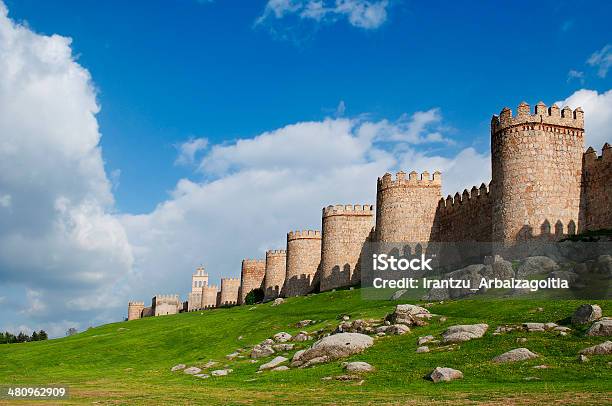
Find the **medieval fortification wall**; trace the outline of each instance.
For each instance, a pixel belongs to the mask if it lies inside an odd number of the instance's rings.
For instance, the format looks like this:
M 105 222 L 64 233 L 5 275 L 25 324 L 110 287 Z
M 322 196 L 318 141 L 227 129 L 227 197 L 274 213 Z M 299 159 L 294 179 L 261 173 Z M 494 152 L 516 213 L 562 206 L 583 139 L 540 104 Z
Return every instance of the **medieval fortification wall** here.
M 264 293 L 264 300 L 267 301 L 272 300 L 280 296 L 285 281 L 286 271 L 286 250 L 269 250 L 266 252 L 264 286 L 263 285 Z
M 144 307 L 144 302 L 129 302 L 128 305 L 128 320 L 132 320 L 141 318 Z
M 374 213 L 372 205 L 337 205 L 323 208 L 322 217 L 321 269 L 320 286 L 321 291 L 358 284 L 360 280 L 360 259 L 364 245 L 369 238 L 374 226 Z
M 154 309 L 154 315 L 157 316 L 165 315 L 176 314 L 181 310 L 183 305 L 178 295 L 156 295 L 152 300 L 152 306 Z
M 321 260 L 321 232 L 313 230 L 304 230 L 302 231 L 295 231 L 287 233 L 287 259 L 285 283 L 285 295 L 289 297 L 308 294 L 315 290 L 319 281 L 319 277 L 318 273 Z
M 470 191 L 464 190 L 462 194 L 456 193 L 453 198 L 449 195 L 446 199 L 439 200 L 437 216 L 438 220 L 438 232 L 435 241 L 442 242 L 476 241 L 481 242 L 490 242 L 492 237 L 492 200 L 490 191 L 486 185 L 482 184 L 480 188 L 472 187 Z
M 515 114 L 507 107 L 491 118 L 491 137 L 492 179 L 488 186 L 484 184 L 443 199 L 441 195 L 442 180 L 440 172 L 409 173 L 397 172 L 395 179 L 388 173 L 378 179 L 375 222 L 373 206 L 368 205 L 324 207 L 322 215 L 322 232 L 310 230 L 287 233 L 287 251 L 275 250 L 266 252 L 266 260 L 243 260 L 241 279 L 222 278 L 220 292 L 213 286 L 208 287 L 208 276 L 200 266 L 193 276 L 187 310 L 243 303 L 247 294 L 254 289 L 263 288 L 266 301 L 281 296 L 305 295 L 317 289 L 326 290 L 349 286 L 359 282 L 359 259 L 367 242 L 396 243 L 463 242 L 490 242 L 508 245 L 530 238 L 556 239 L 579 232 L 612 228 L 612 147 L 606 142 L 599 157 L 593 147 L 584 152 L 584 114 L 581 108 L 547 106 L 540 102 L 531 110 L 528 104 L 520 103 Z M 182 305 L 176 295 L 153 297 L 152 306 L 144 308 L 144 302 L 128 302 L 128 319 L 178 312 Z
M 399 171 L 394 180 L 389 173 L 378 179 L 377 186 L 376 227 L 375 233 L 377 241 L 384 243 L 423 242 L 432 240 L 437 233 L 436 211 L 441 195 L 442 180 L 440 172 L 435 171 L 432 178 L 428 172 L 424 172 L 420 175 L 416 172 L 411 172 L 407 179 L 404 172 Z
M 262 289 L 265 275 L 265 267 L 266 261 L 261 259 L 245 259 L 242 261 L 241 280 L 240 292 L 238 304 L 244 304 L 246 296 L 254 289 Z
M 580 107 L 573 111 L 568 106 L 561 110 L 555 105 L 548 108 L 541 102 L 536 105 L 534 114 L 531 114 L 529 105 L 523 102 L 519 105 L 515 117 L 509 108 L 504 108 L 498 117 L 494 115 L 491 122 L 491 140 L 493 209 L 492 236 L 494 242 L 511 243 L 529 236 L 537 236 L 542 234 L 561 235 L 576 231 L 579 217 L 584 125 L 584 116 Z
M 217 305 L 218 307 L 225 306 L 229 306 L 238 304 L 238 300 L 240 287 L 240 279 L 236 278 L 221 278 L 221 288 L 219 298 Z
M 201 308 L 204 309 L 215 308 L 217 305 L 217 286 L 213 285 L 209 285 L 211 286 L 206 286 L 202 288 L 201 304 Z
M 586 231 L 612 228 L 612 146 L 607 142 L 603 147 L 601 156 L 599 156 L 591 146 L 585 153 L 583 159 L 583 171 L 581 205 L 581 209 L 584 213 L 581 219 L 582 223 L 581 229 Z

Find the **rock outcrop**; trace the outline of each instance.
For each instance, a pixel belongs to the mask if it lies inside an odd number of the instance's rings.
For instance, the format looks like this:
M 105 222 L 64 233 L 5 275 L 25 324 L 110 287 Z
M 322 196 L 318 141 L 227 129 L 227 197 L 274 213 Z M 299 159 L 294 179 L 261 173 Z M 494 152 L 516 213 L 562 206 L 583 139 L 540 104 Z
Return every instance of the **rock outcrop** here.
M 358 353 L 373 345 L 373 338 L 364 334 L 356 333 L 339 333 L 333 335 L 327 336 L 313 344 L 313 346 L 302 353 L 294 355 L 292 365 L 305 367 L 311 365 L 345 357 Z
M 464 374 L 460 371 L 455 369 L 444 367 L 436 367 L 429 375 L 430 379 L 435 383 L 449 381 L 457 379 L 462 379 Z
M 602 316 L 602 311 L 600 306 L 596 305 L 587 304 L 583 304 L 573 314 L 571 319 L 573 324 L 587 324 L 594 321 L 599 320 Z
M 468 341 L 476 338 L 480 338 L 484 335 L 488 328 L 487 324 L 481 323 L 483 324 L 463 325 L 457 325 L 449 327 L 442 335 L 444 343 L 454 343 Z
M 496 363 L 514 362 L 518 361 L 522 361 L 535 358 L 539 356 L 526 348 L 518 348 L 509 351 L 498 356 L 491 360 Z

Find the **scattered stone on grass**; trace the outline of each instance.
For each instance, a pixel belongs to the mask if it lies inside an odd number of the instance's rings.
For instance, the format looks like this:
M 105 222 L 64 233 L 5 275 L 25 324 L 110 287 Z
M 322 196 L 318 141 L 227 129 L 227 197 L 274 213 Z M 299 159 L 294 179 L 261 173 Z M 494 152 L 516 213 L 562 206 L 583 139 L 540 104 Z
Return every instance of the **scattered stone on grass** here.
M 408 326 L 417 325 L 424 325 L 428 324 L 422 319 L 429 319 L 431 316 L 429 310 L 419 306 L 408 304 L 401 304 L 396 306 L 394 312 L 389 314 L 385 319 L 392 324 L 404 324 Z
M 421 346 L 416 349 L 416 353 L 425 353 L 430 352 L 430 350 L 428 346 Z
M 187 368 L 185 364 L 177 364 L 171 368 L 172 373 L 173 372 Z
M 580 351 L 580 354 L 589 355 L 608 355 L 612 354 L 612 341 L 606 341 L 603 343 L 586 348 Z
M 182 371 L 186 374 L 192 375 L 199 374 L 201 371 L 201 369 L 197 367 L 190 367 L 185 369 Z
M 330 360 L 346 357 L 361 352 L 365 349 L 373 345 L 373 338 L 364 334 L 356 333 L 338 333 L 338 334 L 327 336 L 314 343 L 312 347 L 306 350 L 297 357 L 294 354 L 293 364 L 304 367 L 319 363 L 326 362 Z
M 575 311 L 571 318 L 572 324 L 587 324 L 594 321 L 599 320 L 602 316 L 602 311 L 600 306 L 596 305 L 587 304 L 583 304 Z
M 353 361 L 355 362 L 351 362 L 345 363 L 344 367 L 347 372 L 353 372 L 358 373 L 367 372 L 371 372 L 375 369 L 374 368 L 373 366 L 366 362 L 358 361 Z
M 255 346 L 251 352 L 251 358 L 260 358 L 265 357 L 271 355 L 275 353 L 275 350 L 269 345 L 262 345 L 260 344 Z
M 296 324 L 297 329 L 298 328 L 302 328 L 307 326 L 313 323 L 313 321 L 308 319 L 300 321 Z
M 452 343 L 468 341 L 476 338 L 480 338 L 484 335 L 488 328 L 487 324 L 481 323 L 483 324 L 463 325 L 457 325 L 449 327 L 442 335 L 444 343 Z
M 272 347 L 277 351 L 289 351 L 293 350 L 294 346 L 294 344 L 282 343 L 284 344 L 277 344 Z
M 307 341 L 311 339 L 310 335 L 306 332 L 304 331 L 302 331 L 300 332 L 294 336 L 293 335 L 292 341 L 299 342 Z
M 539 356 L 526 348 L 518 348 L 509 351 L 498 356 L 493 358 L 492 362 L 498 363 L 513 362 L 526 360 L 536 358 Z
M 420 345 L 430 342 L 435 340 L 435 337 L 432 335 L 428 335 L 426 336 L 422 336 L 418 338 L 417 344 Z
M 216 376 L 217 377 L 222 376 L 226 376 L 234 370 L 231 369 L 222 369 L 218 370 L 213 370 L 211 373 L 212 376 Z
M 273 340 L 276 342 L 283 343 L 288 341 L 291 340 L 292 336 L 288 333 L 284 332 L 279 332 L 273 336 Z
M 274 368 L 287 361 L 289 359 L 288 358 L 281 356 L 277 356 L 270 361 L 266 363 L 261 365 L 259 368 L 260 371 Z
M 434 383 L 443 382 L 449 381 L 457 379 L 462 379 L 464 374 L 460 371 L 455 369 L 444 367 L 437 367 L 430 373 L 429 377 Z
M 283 365 L 277 367 L 273 368 L 272 367 L 272 371 L 285 371 L 291 369 L 287 366 Z
M 589 336 L 612 336 L 612 318 L 604 317 L 594 323 L 589 329 L 586 334 Z

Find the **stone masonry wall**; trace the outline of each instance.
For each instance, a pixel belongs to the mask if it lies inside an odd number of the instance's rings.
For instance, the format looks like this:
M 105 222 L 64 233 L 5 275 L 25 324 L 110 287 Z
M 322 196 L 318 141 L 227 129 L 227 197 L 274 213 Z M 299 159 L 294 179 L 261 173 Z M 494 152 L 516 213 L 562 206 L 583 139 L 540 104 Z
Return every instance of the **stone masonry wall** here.
M 221 281 L 220 299 L 217 304 L 219 307 L 224 306 L 230 306 L 238 304 L 238 298 L 240 287 L 240 280 L 237 278 L 222 278 Z
M 320 290 L 324 291 L 354 285 L 360 283 L 360 259 L 363 248 L 371 233 L 374 225 L 374 214 L 372 205 L 337 205 L 323 208 L 322 219 L 321 269 Z
M 435 172 L 431 180 L 428 172 L 423 172 L 420 177 L 416 172 L 411 172 L 406 180 L 404 172 L 398 172 L 394 181 L 389 173 L 378 179 L 377 188 L 376 229 L 376 240 L 385 243 L 401 243 L 405 242 L 418 243 L 427 242 L 434 239 L 437 231 L 436 214 L 438 203 L 441 197 L 441 176 L 440 172 Z
M 216 307 L 217 301 L 217 286 L 213 285 L 209 286 L 202 287 L 202 293 L 201 308 L 204 309 L 212 308 Z
M 257 259 L 245 259 L 242 261 L 241 282 L 239 300 L 238 304 L 244 304 L 246 296 L 254 289 L 262 289 L 265 275 L 265 260 Z
M 180 300 L 178 295 L 156 295 L 152 300 L 154 311 L 154 316 L 169 315 L 174 314 L 178 314 L 183 305 Z
M 285 290 L 284 294 L 288 297 L 308 294 L 317 288 L 319 275 L 318 274 L 321 258 L 321 231 L 305 230 L 303 231 L 288 232 L 287 237 L 287 261 L 285 283 Z
M 270 250 L 266 252 L 264 287 L 264 300 L 267 301 L 272 300 L 280 296 L 285 281 L 286 269 L 286 250 Z
M 581 206 L 582 216 L 581 231 L 608 229 L 612 229 L 612 148 L 607 142 L 602 149 L 602 155 L 598 157 L 597 154 L 593 148 L 589 148 L 583 157 L 582 199 Z
M 202 306 L 202 293 L 201 293 L 202 288 L 199 288 L 200 292 L 191 292 L 188 296 L 188 306 L 187 311 L 201 310 Z
M 142 312 L 144 308 L 144 302 L 129 302 L 128 305 L 128 320 L 132 320 L 139 319 L 142 317 Z
M 536 105 L 535 114 L 530 114 L 530 106 L 522 102 L 518 107 L 517 114 L 514 118 L 510 109 L 504 108 L 498 117 L 494 116 L 491 123 L 491 135 L 493 211 L 493 240 L 507 244 L 537 236 L 551 238 L 576 231 L 579 217 L 584 118 L 580 108 L 573 111 L 567 106 L 561 112 L 557 106 L 551 106 L 549 110 L 542 102 Z
M 439 228 L 439 232 L 436 241 L 443 242 L 457 242 L 466 241 L 491 242 L 492 234 L 492 198 L 487 186 L 483 183 L 480 188 L 472 187 L 471 191 L 464 190 L 462 195 L 456 193 L 453 199 L 450 195 L 445 199 L 440 200 L 438 208 Z

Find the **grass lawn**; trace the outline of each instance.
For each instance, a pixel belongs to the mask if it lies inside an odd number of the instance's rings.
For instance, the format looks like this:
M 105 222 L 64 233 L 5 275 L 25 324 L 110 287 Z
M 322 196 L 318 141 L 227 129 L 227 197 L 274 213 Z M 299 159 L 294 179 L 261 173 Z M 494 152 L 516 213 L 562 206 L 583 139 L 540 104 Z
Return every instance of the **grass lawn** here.
M 0 345 L 0 385 L 69 385 L 70 399 L 56 404 L 213 404 L 285 403 L 296 404 L 338 403 L 347 404 L 421 404 L 434 402 L 460 404 L 479 402 L 510 404 L 612 404 L 612 356 L 590 356 L 589 363 L 578 363 L 578 350 L 605 341 L 605 337 L 584 337 L 584 329 L 575 329 L 564 338 L 550 332 L 536 333 L 515 332 L 492 336 L 494 328 L 501 324 L 516 324 L 529 321 L 563 323 L 583 301 L 543 300 L 468 300 L 447 302 L 430 306 L 430 312 L 448 317 L 443 324 L 435 317 L 428 326 L 412 328 L 411 334 L 378 338 L 373 347 L 348 359 L 365 361 L 373 365 L 377 371 L 363 376 L 365 382 L 326 380 L 320 378 L 344 374 L 340 360 L 308 368 L 256 374 L 258 366 L 272 357 L 253 364 L 247 356 L 230 361 L 225 356 L 241 348 L 249 348 L 280 331 L 297 334 L 296 322 L 307 318 L 319 321 L 303 330 L 333 329 L 339 322 L 339 315 L 348 314 L 352 318 L 382 318 L 399 302 L 362 300 L 359 288 L 289 299 L 284 304 L 274 307 L 270 303 L 189 313 L 110 324 L 90 329 L 74 336 L 41 342 Z M 485 337 L 460 344 L 456 351 L 439 351 L 434 344 L 430 353 L 415 354 L 418 336 L 439 334 L 452 324 L 484 323 L 491 325 Z M 174 365 L 201 366 L 211 359 L 220 363 L 212 369 L 228 366 L 234 370 L 229 376 L 200 379 L 169 369 Z M 521 345 L 541 355 L 537 360 L 498 365 L 489 361 L 495 356 Z M 423 377 L 437 366 L 453 367 L 464 372 L 464 379 L 435 385 Z M 606 316 L 612 316 L 612 301 L 598 301 Z M 517 337 L 528 337 L 525 344 L 516 344 Z M 296 343 L 296 350 L 312 343 Z M 548 369 L 531 368 L 541 364 L 549 365 Z

